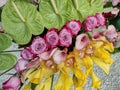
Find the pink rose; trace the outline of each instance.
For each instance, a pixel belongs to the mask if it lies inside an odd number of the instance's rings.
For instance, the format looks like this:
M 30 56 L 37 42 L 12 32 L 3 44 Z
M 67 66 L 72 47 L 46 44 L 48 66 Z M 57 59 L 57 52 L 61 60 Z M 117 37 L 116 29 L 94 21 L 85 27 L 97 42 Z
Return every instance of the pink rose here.
M 71 29 L 72 35 L 77 35 L 78 33 L 81 29 L 82 24 L 81 23 L 80 21 L 72 20 L 70 22 L 69 20 L 66 24 L 66 26 L 70 31 Z
M 5 3 L 6 5 L 7 0 L 0 0 L 0 7 L 2 7 Z
M 106 20 L 104 16 L 102 15 L 104 14 L 98 14 L 98 13 L 94 16 L 97 18 L 98 26 L 104 26 L 106 24 Z
M 20 52 L 22 58 L 25 60 L 29 60 L 34 58 L 35 55 L 29 50 L 31 49 L 25 48 Z
M 106 5 L 107 1 L 108 0 L 103 0 L 103 4 Z
M 14 68 L 18 73 L 20 73 L 24 70 L 26 69 L 26 64 L 28 64 L 28 61 L 21 59 L 20 58 Z
M 103 33 L 105 36 L 110 42 L 114 42 L 116 40 L 117 36 L 118 35 L 114 26 L 113 25 L 109 25 L 107 31 L 106 29 Z
M 53 55 L 53 61 L 57 64 L 61 64 L 66 58 L 67 53 L 67 49 L 62 50 L 64 51 L 60 50 L 56 50 L 54 54 Z
M 115 18 L 117 16 L 120 10 L 117 8 L 113 8 L 113 11 L 112 9 L 111 13 Z
M 45 39 L 48 44 L 48 46 L 52 47 L 52 48 L 57 46 L 58 45 L 59 37 L 57 33 L 58 30 L 54 28 L 50 30 L 49 30 L 45 36 Z
M 93 30 L 92 29 L 96 28 L 98 24 L 97 22 L 97 18 L 94 16 L 88 16 L 84 22 L 84 26 L 85 30 L 89 32 Z
M 31 52 L 34 54 L 39 54 L 45 51 L 46 51 L 47 47 L 46 43 L 44 39 L 38 36 L 39 37 L 34 38 L 34 40 L 33 40 L 31 45 L 30 48 Z
M 75 48 L 78 50 L 80 50 L 84 48 L 85 46 L 86 48 L 86 45 L 90 42 L 89 38 L 87 34 L 81 34 L 76 37 Z
M 72 35 L 70 31 L 70 30 L 65 27 L 60 31 L 59 36 L 59 40 L 60 46 L 64 46 L 69 47 L 72 43 Z
M 120 3 L 120 0 L 112 0 L 112 5 L 115 6 L 119 3 Z
M 103 36 L 101 32 L 94 32 L 92 36 L 93 41 L 94 40 L 98 40 Z
M 8 80 L 3 83 L 2 89 L 5 90 L 18 90 L 20 86 L 21 82 L 19 78 L 15 76 L 12 76 L 12 77 L 8 79 Z

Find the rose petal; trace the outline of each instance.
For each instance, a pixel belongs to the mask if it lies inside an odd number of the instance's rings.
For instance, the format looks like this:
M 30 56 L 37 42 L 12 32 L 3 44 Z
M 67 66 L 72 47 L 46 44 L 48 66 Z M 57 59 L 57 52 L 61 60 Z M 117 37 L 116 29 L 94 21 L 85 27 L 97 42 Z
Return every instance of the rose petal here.
M 76 37 L 75 48 L 78 50 L 80 50 L 84 48 L 85 46 L 86 48 L 86 45 L 90 42 L 89 37 L 85 34 L 81 34 Z
M 64 46 L 69 47 L 72 43 L 72 35 L 70 31 L 70 30 L 65 27 L 60 31 L 59 36 L 59 38 L 60 46 Z
M 5 3 L 6 5 L 7 0 L 0 0 L 0 7 L 2 7 Z
M 72 34 L 73 35 L 77 35 L 78 33 L 81 29 L 81 22 L 80 21 L 72 20 L 70 22 L 69 20 L 66 24 L 66 27 L 71 30 Z
M 39 54 L 45 51 L 46 51 L 47 47 L 46 43 L 44 39 L 38 36 L 39 37 L 34 38 L 34 40 L 33 40 L 31 45 L 30 48 L 31 52 L 35 54 Z

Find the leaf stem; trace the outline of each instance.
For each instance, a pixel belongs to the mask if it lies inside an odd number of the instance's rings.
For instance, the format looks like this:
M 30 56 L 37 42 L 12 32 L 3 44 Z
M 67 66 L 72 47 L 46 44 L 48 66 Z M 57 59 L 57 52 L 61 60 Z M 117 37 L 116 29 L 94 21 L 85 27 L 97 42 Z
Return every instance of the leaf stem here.
M 13 67 L 0 74 L 0 76 L 1 76 L 13 69 Z
M 50 0 L 53 7 L 56 14 L 58 14 L 58 10 L 54 0 Z
M 12 52 L 18 52 L 22 50 L 10 50 L 8 51 L 1 51 L 0 53 Z
M 11 0 L 11 2 L 15 10 L 22 21 L 25 22 L 25 19 L 24 18 L 18 9 L 13 0 Z
M 74 4 L 76 9 L 78 10 L 78 0 L 74 0 Z
M 52 90 L 53 85 L 54 75 L 52 75 L 51 87 L 50 90 Z

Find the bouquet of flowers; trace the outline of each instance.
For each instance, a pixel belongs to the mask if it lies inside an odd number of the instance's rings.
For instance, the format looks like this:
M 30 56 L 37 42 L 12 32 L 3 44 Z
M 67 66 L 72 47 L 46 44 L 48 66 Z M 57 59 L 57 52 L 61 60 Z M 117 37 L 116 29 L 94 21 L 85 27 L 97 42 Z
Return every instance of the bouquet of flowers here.
M 15 69 L 16 73 L 12 75 L 9 79 L 2 84 L 2 90 L 62 90 L 84 90 L 84 86 L 88 77 L 91 76 L 92 82 L 91 88 L 101 89 L 100 87 L 102 80 L 95 74 L 93 70 L 94 64 L 96 64 L 107 74 L 109 74 L 110 67 L 114 61 L 111 57 L 111 54 L 115 53 L 120 51 L 120 15 L 119 11 L 120 5 L 120 0 L 0 0 L 0 11 L 2 26 L 0 29 L 0 70 L 6 72 L 1 73 L 0 76 L 5 74 L 8 70 Z M 14 42 L 19 46 L 18 50 L 9 51 L 5 50 L 10 47 Z M 20 51 L 20 58 L 18 58 L 14 55 L 9 52 L 15 52 Z M 58 76 L 57 81 L 53 82 L 56 75 Z

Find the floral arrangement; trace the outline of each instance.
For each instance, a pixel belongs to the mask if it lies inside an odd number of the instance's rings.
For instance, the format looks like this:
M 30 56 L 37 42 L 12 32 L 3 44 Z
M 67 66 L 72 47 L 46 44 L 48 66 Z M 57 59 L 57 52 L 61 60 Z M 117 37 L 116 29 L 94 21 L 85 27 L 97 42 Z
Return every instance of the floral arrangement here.
M 9 79 L 2 84 L 2 90 L 53 90 L 51 89 L 58 90 L 84 90 L 84 86 L 89 75 L 91 76 L 92 82 L 91 88 L 101 89 L 100 88 L 102 80 L 95 74 L 93 70 L 94 64 L 96 64 L 107 74 L 109 74 L 110 67 L 114 61 L 110 55 L 120 51 L 120 15 L 119 10 L 120 6 L 120 0 L 0 0 L 0 11 L 2 26 L 0 29 L 0 70 L 3 71 L 0 76 L 4 75 L 6 72 L 12 69 L 16 70 L 16 73 L 12 75 Z M 19 46 L 18 50 L 9 51 L 5 50 L 10 47 L 14 42 Z M 20 52 L 20 58 L 18 58 L 14 55 L 9 52 L 16 52 L 16 51 Z M 58 75 L 58 79 L 55 83 L 53 82 L 55 75 Z

